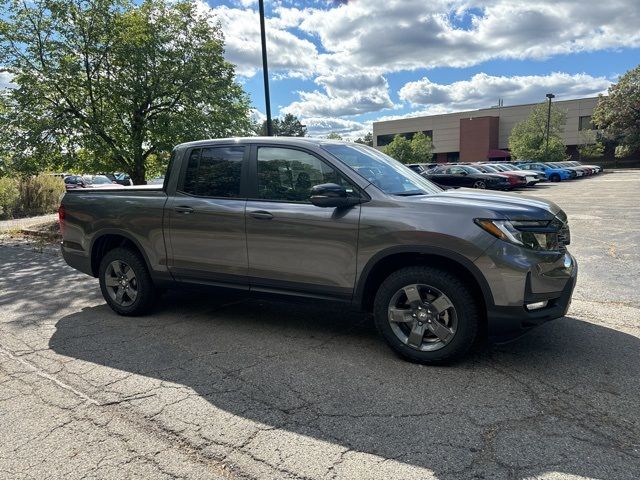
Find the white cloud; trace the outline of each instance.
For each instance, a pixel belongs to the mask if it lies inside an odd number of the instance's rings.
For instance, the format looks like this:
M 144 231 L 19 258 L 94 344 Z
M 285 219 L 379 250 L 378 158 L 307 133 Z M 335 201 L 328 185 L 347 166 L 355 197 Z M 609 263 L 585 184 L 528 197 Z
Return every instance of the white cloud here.
M 349 116 L 378 111 L 386 108 L 390 108 L 394 106 L 389 96 L 387 81 L 380 75 L 364 73 L 342 74 L 321 75 L 315 79 L 315 83 L 323 87 L 325 94 L 317 90 L 310 92 L 299 91 L 300 100 L 292 103 L 283 109 L 284 112 L 303 117 L 332 117 Z
M 613 0 L 598 3 L 563 0 L 539 0 L 532 2 L 509 0 L 482 1 L 478 0 L 435 0 L 431 2 L 420 0 L 392 0 L 384 2 L 367 2 L 363 0 L 354 0 L 330 10 L 308 9 L 299 28 L 318 37 L 334 62 L 364 68 L 377 68 L 382 72 L 386 72 L 422 68 L 472 66 L 494 58 L 539 59 L 554 55 L 611 48 L 640 46 L 640 11 L 637 7 L 637 0 Z M 471 20 L 465 26 L 459 22 L 465 16 Z
M 249 115 L 250 119 L 252 122 L 262 124 L 266 119 L 266 115 L 259 110 L 254 108 L 250 110 Z
M 538 60 L 571 53 L 640 46 L 640 11 L 635 0 L 610 0 L 598 3 L 573 0 L 449 0 L 387 0 L 383 2 L 352 0 L 345 2 L 278 0 L 272 3 L 267 22 L 267 39 L 271 79 L 313 79 L 315 87 L 296 92 L 299 98 L 280 109 L 281 113 L 293 113 L 304 119 L 351 117 L 395 107 L 385 75 L 395 72 L 421 69 L 469 67 L 494 59 Z M 425 107 L 419 113 L 433 113 L 487 107 L 503 97 L 507 104 L 538 101 L 548 89 L 563 99 L 595 94 L 607 88 L 608 80 L 600 77 L 554 73 L 549 75 L 500 77 L 479 74 L 466 81 L 445 85 L 435 84 L 427 78 L 406 84 L 399 92 L 401 100 Z M 255 0 L 234 0 L 235 7 L 221 5 L 210 7 L 223 26 L 227 59 L 237 65 L 237 73 L 250 78 L 261 71 L 259 22 Z
M 555 94 L 558 100 L 563 100 L 596 95 L 605 91 L 611 83 L 608 79 L 601 77 L 594 77 L 587 74 L 570 75 L 566 73 L 554 73 L 544 76 L 493 76 L 482 73 L 474 75 L 471 79 L 447 84 L 434 83 L 427 78 L 405 84 L 399 91 L 400 98 L 414 105 L 426 105 L 430 113 L 440 113 L 488 107 L 496 103 L 499 98 L 503 99 L 506 105 L 538 102 L 544 100 L 545 94 L 551 92 Z
M 226 6 L 221 6 L 211 9 L 221 24 L 225 39 L 225 58 L 236 65 L 236 70 L 239 75 L 250 77 L 256 74 L 262 67 L 259 15 L 256 9 L 248 9 L 230 8 Z M 278 17 L 266 19 L 267 51 L 270 71 L 279 72 L 281 76 L 291 73 L 306 77 L 312 76 L 316 68 L 318 52 L 315 45 L 308 40 L 300 38 L 287 30 L 291 25 L 283 21 Z M 201 3 L 200 8 L 211 8 Z
M 318 117 L 304 118 L 303 122 L 307 127 L 309 136 L 316 137 L 323 137 L 332 132 L 337 133 L 347 139 L 354 139 L 358 137 L 362 137 L 367 131 L 372 131 L 371 122 L 365 123 L 340 118 Z
M 14 86 L 15 84 L 12 83 L 12 75 L 7 72 L 0 72 L 0 89 L 9 88 Z

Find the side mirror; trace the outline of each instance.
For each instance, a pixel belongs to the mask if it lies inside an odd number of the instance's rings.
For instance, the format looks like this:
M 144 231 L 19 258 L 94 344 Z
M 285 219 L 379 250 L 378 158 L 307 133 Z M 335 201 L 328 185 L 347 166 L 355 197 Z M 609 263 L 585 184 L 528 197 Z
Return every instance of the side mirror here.
M 468 172 L 467 172 L 463 170 L 459 173 L 464 176 L 468 175 Z
M 353 206 L 362 202 L 359 198 L 352 197 L 348 197 L 346 189 L 342 186 L 332 183 L 327 183 L 314 186 L 311 189 L 310 201 L 314 205 L 320 207 L 329 207 L 333 208 Z

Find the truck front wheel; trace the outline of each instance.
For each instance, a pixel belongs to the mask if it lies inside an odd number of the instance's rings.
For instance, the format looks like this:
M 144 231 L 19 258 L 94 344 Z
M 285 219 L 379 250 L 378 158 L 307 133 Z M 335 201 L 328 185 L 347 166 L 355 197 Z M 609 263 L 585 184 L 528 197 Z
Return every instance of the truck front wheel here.
M 444 270 L 425 266 L 403 268 L 391 274 L 379 287 L 374 303 L 374 319 L 378 331 L 393 350 L 406 359 L 423 364 L 440 364 L 459 358 L 467 352 L 474 342 L 477 334 L 479 318 L 478 303 L 466 285 L 457 277 Z
M 151 278 L 144 262 L 137 253 L 127 248 L 116 248 L 108 252 L 101 261 L 99 271 L 99 280 L 102 293 L 108 305 L 118 314 L 128 316 L 142 315 L 150 310 L 154 302 L 156 292 Z

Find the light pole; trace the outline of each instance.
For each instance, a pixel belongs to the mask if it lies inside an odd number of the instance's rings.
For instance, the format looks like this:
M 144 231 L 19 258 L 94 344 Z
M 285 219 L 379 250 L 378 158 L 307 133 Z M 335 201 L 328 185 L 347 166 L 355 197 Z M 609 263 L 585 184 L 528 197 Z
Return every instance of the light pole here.
M 267 58 L 264 11 L 264 0 L 259 0 L 259 9 L 261 33 L 262 57 L 263 69 L 266 112 L 266 116 L 267 136 L 273 136 L 270 102 L 268 66 Z
M 551 106 L 551 102 L 554 97 L 555 99 L 555 95 L 553 93 L 549 93 L 545 95 L 548 99 L 548 112 L 547 116 L 546 135 L 546 139 L 545 154 L 547 153 L 548 149 L 549 138 L 550 132 L 550 126 Z

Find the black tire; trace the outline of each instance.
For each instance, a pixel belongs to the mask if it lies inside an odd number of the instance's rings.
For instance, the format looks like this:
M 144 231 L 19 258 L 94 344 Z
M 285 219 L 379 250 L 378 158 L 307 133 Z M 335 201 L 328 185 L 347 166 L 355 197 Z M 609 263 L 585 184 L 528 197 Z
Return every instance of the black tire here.
M 102 295 L 109 306 L 117 313 L 124 316 L 138 316 L 149 312 L 153 306 L 157 293 L 145 263 L 138 253 L 128 248 L 116 248 L 108 252 L 101 261 L 99 271 L 99 278 Z M 124 299 L 121 303 L 117 301 L 117 294 L 113 295 L 115 291 L 120 292 L 121 285 L 108 286 L 107 283 L 117 280 L 111 265 L 116 262 L 130 269 L 133 275 L 130 285 L 135 285 L 136 296 L 133 300 L 128 296 L 125 288 Z M 128 269 L 124 268 L 123 272 L 129 273 Z
M 482 189 L 486 189 L 486 184 L 485 182 L 481 180 L 474 181 L 473 188 Z
M 388 345 L 398 354 L 405 359 L 422 364 L 442 364 L 461 358 L 470 348 L 474 343 L 478 332 L 480 315 L 478 303 L 465 283 L 456 276 L 444 270 L 423 266 L 402 268 L 393 273 L 382 282 L 376 294 L 374 305 L 374 321 L 377 329 Z M 434 288 L 447 297 L 454 309 L 456 320 L 455 332 L 449 341 L 438 349 L 429 351 L 424 351 L 410 346 L 408 342 L 403 342 L 394 331 L 391 320 L 390 304 L 397 295 L 399 291 L 412 284 L 426 285 Z
M 549 180 L 552 182 L 560 182 L 561 180 L 561 178 L 559 174 L 553 173 L 555 174 L 550 175 Z

